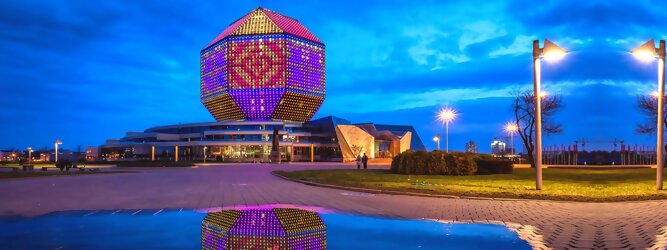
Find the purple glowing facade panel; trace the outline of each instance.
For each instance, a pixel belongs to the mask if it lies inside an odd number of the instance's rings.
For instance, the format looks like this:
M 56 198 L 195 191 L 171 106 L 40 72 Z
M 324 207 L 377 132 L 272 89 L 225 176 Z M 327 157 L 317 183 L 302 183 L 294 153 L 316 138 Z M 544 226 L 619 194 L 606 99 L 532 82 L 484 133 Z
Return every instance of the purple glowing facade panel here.
M 231 227 L 230 233 L 237 235 L 252 235 L 275 236 L 286 236 L 286 232 L 275 213 L 269 209 L 260 209 L 258 210 L 247 210 L 240 216 L 235 225 Z
M 287 39 L 287 82 L 288 88 L 299 92 L 312 93 L 318 95 L 325 95 L 325 58 L 324 47 L 320 45 L 299 40 L 291 37 Z
M 247 120 L 271 120 L 271 116 L 285 92 L 285 88 L 267 88 L 263 89 L 230 90 L 229 93 L 234 101 L 246 116 Z
M 289 208 L 275 208 L 271 209 L 225 210 L 208 214 L 202 223 L 202 249 L 326 249 L 326 228 L 319 215 L 315 212 L 301 209 Z
M 202 100 L 225 93 L 228 87 L 227 82 L 228 69 L 227 52 L 227 45 L 224 43 L 219 43 L 209 48 L 201 53 L 200 68 L 200 91 Z

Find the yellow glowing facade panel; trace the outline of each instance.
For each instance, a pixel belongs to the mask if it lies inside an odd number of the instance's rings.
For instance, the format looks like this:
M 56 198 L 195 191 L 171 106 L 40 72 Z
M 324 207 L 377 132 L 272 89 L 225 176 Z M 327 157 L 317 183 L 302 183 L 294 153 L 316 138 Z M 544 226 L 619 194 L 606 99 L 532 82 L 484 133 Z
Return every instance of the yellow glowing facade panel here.
M 272 116 L 272 119 L 277 120 L 281 120 L 301 122 L 309 121 L 324 101 L 324 97 L 320 96 L 316 96 L 288 91 L 287 90 L 275 110 Z
M 361 155 L 363 156 L 364 152 L 369 158 L 375 158 L 374 152 L 375 148 L 375 139 L 372 135 L 360 128 L 354 125 L 336 125 L 336 132 L 337 136 L 340 146 L 342 155 L 344 161 L 352 161 L 356 159 L 357 153 L 353 149 L 361 147 Z
M 412 133 L 413 132 L 407 131 L 401 138 L 400 140 L 399 153 L 401 153 L 407 150 L 410 150 L 411 145 Z
M 203 101 L 204 105 L 208 110 L 212 114 L 216 120 L 243 120 L 246 118 L 242 111 L 228 94 L 221 95 L 206 99 Z
M 280 33 L 284 31 L 278 27 L 263 11 L 259 10 L 255 10 L 248 18 L 244 23 L 231 33 L 233 35 L 246 35 L 269 34 Z

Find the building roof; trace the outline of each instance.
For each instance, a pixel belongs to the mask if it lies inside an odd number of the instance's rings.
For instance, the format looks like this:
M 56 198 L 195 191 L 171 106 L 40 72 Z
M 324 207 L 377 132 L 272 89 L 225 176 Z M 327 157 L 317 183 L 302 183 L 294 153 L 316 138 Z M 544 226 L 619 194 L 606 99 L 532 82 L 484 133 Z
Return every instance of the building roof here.
M 397 135 L 401 135 L 408 131 L 412 133 L 411 143 L 411 147 L 410 145 L 411 150 L 426 150 L 426 148 L 418 134 L 413 126 L 397 125 L 375 124 L 374 123 L 375 128 L 379 130 L 387 130 Z
M 297 20 L 267 9 L 259 7 L 234 22 L 221 33 L 210 43 L 203 49 L 205 49 L 225 38 L 230 36 L 241 35 L 248 35 L 269 34 L 284 33 L 299 37 L 316 43 L 323 44 L 321 41 Z

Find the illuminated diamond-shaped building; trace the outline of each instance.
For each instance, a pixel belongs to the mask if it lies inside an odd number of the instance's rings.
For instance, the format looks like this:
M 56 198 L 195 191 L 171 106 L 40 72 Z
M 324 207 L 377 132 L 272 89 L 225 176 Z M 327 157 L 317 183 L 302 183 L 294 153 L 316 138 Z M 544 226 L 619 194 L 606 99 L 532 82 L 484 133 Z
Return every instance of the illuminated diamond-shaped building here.
M 311 119 L 325 99 L 325 45 L 297 20 L 263 8 L 257 8 L 234 22 L 201 51 L 201 80 L 201 101 L 217 121 L 232 120 L 279 120 L 305 122 Z
M 202 249 L 212 250 L 225 249 L 326 249 L 326 228 L 321 218 L 316 212 L 294 208 L 273 208 L 271 209 L 225 210 L 219 212 L 209 213 L 204 219 L 201 226 L 202 238 Z
M 200 52 L 200 100 L 216 120 L 198 123 L 178 124 L 152 127 L 140 132 L 129 132 L 119 139 L 111 139 L 101 146 L 87 149 L 88 160 L 190 161 L 225 162 L 271 162 L 272 144 L 275 136 L 273 130 L 278 130 L 279 153 L 282 162 L 317 161 L 341 162 L 354 160 L 360 154 L 365 154 L 370 158 L 390 158 L 406 150 L 426 150 L 414 127 L 368 123 L 358 124 L 333 116 L 326 116 L 312 119 L 325 99 L 326 90 L 325 67 L 325 44 L 297 20 L 264 8 L 256 8 L 230 24 L 211 41 L 201 41 L 205 45 Z M 396 117 L 406 122 L 410 121 L 409 117 Z M 333 53 L 348 53 L 345 51 L 337 51 Z M 197 83 L 193 82 L 192 87 L 196 88 Z

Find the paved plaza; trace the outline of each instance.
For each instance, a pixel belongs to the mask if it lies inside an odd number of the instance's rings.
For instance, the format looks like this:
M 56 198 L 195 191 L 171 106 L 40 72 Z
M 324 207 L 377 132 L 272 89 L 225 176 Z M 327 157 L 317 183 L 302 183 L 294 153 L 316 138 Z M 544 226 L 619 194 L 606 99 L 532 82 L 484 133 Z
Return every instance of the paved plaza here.
M 667 201 L 625 202 L 621 203 L 589 203 L 521 200 L 457 199 L 362 193 L 311 186 L 285 180 L 270 174 L 274 170 L 291 170 L 325 168 L 353 168 L 353 165 L 333 164 L 287 164 L 279 165 L 257 164 L 238 164 L 234 165 L 211 165 L 192 168 L 131 168 L 136 173 L 126 173 L 73 176 L 60 176 L 4 180 L 0 181 L 0 215 L 40 215 L 56 211 L 75 210 L 112 210 L 171 209 L 195 209 L 236 206 L 252 206 L 268 204 L 288 204 L 321 207 L 349 213 L 416 219 L 430 219 L 448 222 L 472 222 L 505 224 L 515 229 L 521 237 L 537 248 L 574 249 L 578 248 L 593 249 L 636 248 L 665 249 L 667 242 L 667 216 L 664 211 Z

